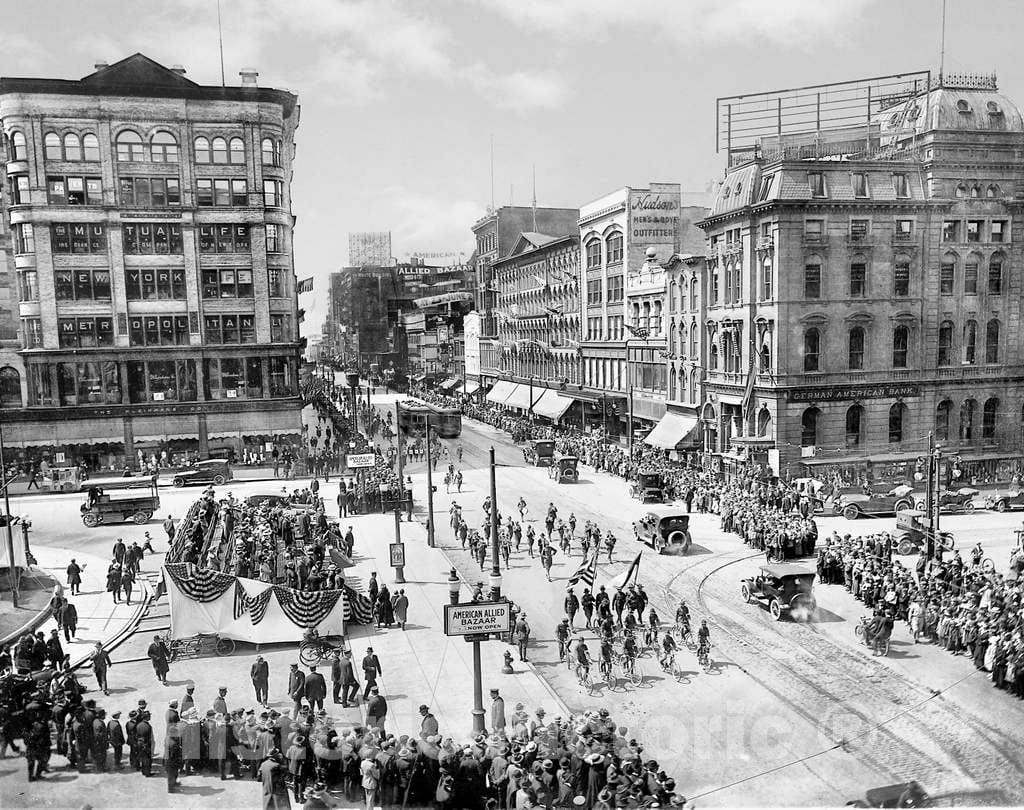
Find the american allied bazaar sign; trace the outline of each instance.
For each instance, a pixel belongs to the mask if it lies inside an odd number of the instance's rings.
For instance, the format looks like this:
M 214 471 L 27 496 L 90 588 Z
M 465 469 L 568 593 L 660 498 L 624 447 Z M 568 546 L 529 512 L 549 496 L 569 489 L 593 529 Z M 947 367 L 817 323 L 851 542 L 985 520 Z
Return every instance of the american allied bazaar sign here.
M 461 636 L 483 634 L 508 634 L 511 630 L 511 603 L 503 602 L 482 602 L 452 605 L 444 605 L 444 633 L 449 636 Z
M 884 383 L 843 386 L 833 386 L 818 388 L 803 388 L 791 389 L 786 392 L 786 399 L 791 402 L 822 402 L 865 399 L 903 398 L 920 396 L 920 385 L 913 383 Z

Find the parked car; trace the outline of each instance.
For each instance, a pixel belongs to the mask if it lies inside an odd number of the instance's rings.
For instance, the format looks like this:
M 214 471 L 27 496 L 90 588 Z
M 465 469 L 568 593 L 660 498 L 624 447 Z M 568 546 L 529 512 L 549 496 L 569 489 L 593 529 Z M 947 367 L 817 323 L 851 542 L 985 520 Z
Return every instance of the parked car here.
M 870 808 L 902 808 L 925 807 L 930 805 L 931 799 L 923 787 L 916 781 L 910 781 L 867 790 L 864 800 L 847 801 L 846 805 L 851 807 Z
M 1004 512 L 1019 509 L 1024 509 L 1024 489 L 1018 484 L 1011 485 L 1005 490 L 997 490 L 982 496 L 986 506 L 999 512 Z
M 912 509 L 914 505 L 913 488 L 907 485 L 899 485 L 884 493 L 857 494 L 853 493 L 842 494 L 834 500 L 833 510 L 835 514 L 841 514 L 847 519 L 853 520 L 864 514 L 872 515 L 877 514 L 891 515 L 905 509 Z
M 813 594 L 813 585 L 815 574 L 811 569 L 796 564 L 774 564 L 760 566 L 758 573 L 741 581 L 741 595 L 745 601 L 749 603 L 755 600 L 766 601 L 770 613 L 775 620 L 780 620 L 785 612 L 796 618 L 807 620 L 812 617 L 816 607 L 816 600 Z
M 267 493 L 265 494 L 254 494 L 245 497 L 244 501 L 247 506 L 256 507 L 265 504 L 271 508 L 284 505 L 288 505 L 289 501 L 287 496 L 275 493 Z
M 916 552 L 926 544 L 929 530 L 927 514 L 921 510 L 900 510 L 896 516 L 896 530 L 894 536 L 896 544 L 896 553 L 900 555 L 908 555 Z M 940 531 L 938 535 L 940 544 L 944 549 L 952 551 L 955 547 L 955 540 L 951 533 Z
M 693 541 L 689 531 L 689 515 L 674 508 L 666 506 L 649 510 L 639 519 L 632 524 L 636 539 L 644 543 L 662 554 L 677 555 L 687 554 Z
M 979 490 L 969 487 L 962 487 L 956 490 L 944 490 L 939 497 L 939 509 L 945 511 L 973 511 L 975 507 L 975 501 L 980 494 Z M 926 501 L 924 497 L 915 495 L 916 499 L 916 508 L 923 511 L 926 507 Z
M 151 477 L 126 479 L 122 482 L 105 484 L 104 488 L 96 485 L 88 487 L 86 500 L 80 507 L 83 524 L 91 528 L 106 523 L 132 521 L 140 525 L 149 521 L 160 506 L 156 475 Z
M 188 485 L 204 483 L 211 483 L 217 486 L 221 486 L 227 481 L 232 480 L 233 476 L 230 464 L 226 461 L 221 459 L 213 459 L 197 462 L 188 468 L 174 473 L 173 479 L 173 485 L 178 488 Z

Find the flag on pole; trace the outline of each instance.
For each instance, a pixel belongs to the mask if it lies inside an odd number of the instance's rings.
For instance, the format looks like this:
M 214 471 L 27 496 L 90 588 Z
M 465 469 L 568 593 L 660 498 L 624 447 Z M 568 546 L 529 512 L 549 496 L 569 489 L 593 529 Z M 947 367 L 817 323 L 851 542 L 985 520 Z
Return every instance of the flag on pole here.
M 309 277 L 304 279 L 300 279 L 297 283 L 296 289 L 298 294 L 313 292 L 313 277 Z
M 755 359 L 752 352 L 750 365 L 748 371 L 741 407 L 741 411 L 745 418 L 748 416 L 753 397 L 755 378 Z
M 596 578 L 599 547 L 595 546 L 588 559 L 585 558 L 583 562 L 569 579 L 566 586 L 567 590 L 582 581 L 587 586 L 592 588 Z
M 642 554 L 640 551 L 626 571 L 613 577 L 609 582 L 609 587 L 625 589 L 630 583 L 630 579 L 635 581 L 638 576 L 639 565 Z

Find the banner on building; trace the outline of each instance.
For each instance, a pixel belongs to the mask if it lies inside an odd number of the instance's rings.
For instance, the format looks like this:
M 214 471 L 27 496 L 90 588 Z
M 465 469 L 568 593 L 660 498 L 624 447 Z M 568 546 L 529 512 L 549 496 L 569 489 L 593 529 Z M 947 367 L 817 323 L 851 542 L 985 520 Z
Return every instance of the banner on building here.
M 297 293 L 300 294 L 313 292 L 313 277 L 307 277 L 309 278 L 302 279 L 297 282 Z

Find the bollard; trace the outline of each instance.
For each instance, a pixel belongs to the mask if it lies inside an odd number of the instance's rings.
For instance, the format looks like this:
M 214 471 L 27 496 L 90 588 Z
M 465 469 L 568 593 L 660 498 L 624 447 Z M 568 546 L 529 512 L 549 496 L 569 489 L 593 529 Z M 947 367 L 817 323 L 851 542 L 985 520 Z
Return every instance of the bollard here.
M 511 653 L 506 650 L 504 654 L 504 665 L 502 669 L 502 674 L 514 674 L 513 663 L 513 658 Z

